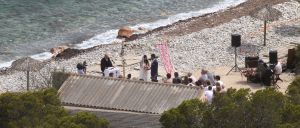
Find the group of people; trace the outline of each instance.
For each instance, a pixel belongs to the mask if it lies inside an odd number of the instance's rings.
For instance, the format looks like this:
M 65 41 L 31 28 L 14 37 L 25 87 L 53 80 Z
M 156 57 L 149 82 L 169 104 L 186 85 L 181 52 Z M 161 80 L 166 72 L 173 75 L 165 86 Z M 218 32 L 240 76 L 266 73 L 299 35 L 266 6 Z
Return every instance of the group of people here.
M 201 76 L 197 79 L 191 74 L 193 73 L 188 73 L 186 76 L 180 77 L 178 72 L 175 72 L 174 74 L 174 79 L 169 72 L 166 76 L 166 79 L 162 82 L 166 83 L 177 84 L 182 84 L 188 86 L 198 86 L 202 88 L 205 92 L 204 91 L 205 100 L 209 103 L 211 103 L 213 98 L 214 94 L 219 93 L 224 93 L 225 91 L 225 86 L 223 82 L 221 81 L 221 77 L 218 75 L 214 75 L 214 74 L 207 71 L 208 70 L 203 69 L 201 72 Z
M 264 60 L 260 60 L 259 59 L 257 68 L 248 70 L 244 70 L 242 73 L 247 77 L 247 79 L 253 82 L 260 82 L 264 85 L 269 86 L 277 83 L 278 80 L 281 81 L 283 80 L 280 78 L 280 74 L 281 74 L 283 70 L 281 62 L 279 61 L 273 64 L 267 65 L 268 64 L 263 61 Z
M 151 58 L 149 59 L 148 60 L 147 55 L 144 55 L 140 63 L 140 80 L 147 81 L 151 80 L 153 82 L 158 82 L 158 78 L 157 80 L 158 74 L 158 63 L 157 58 L 155 54 L 151 54 Z M 120 73 L 118 72 L 115 73 L 109 72 L 106 74 L 105 74 L 107 70 L 112 68 L 114 67 L 112 61 L 109 57 L 108 54 L 105 54 L 103 58 L 101 60 L 100 69 L 101 67 L 101 72 L 102 76 L 115 77 L 124 77 L 118 74 Z M 83 75 L 86 74 L 86 69 L 87 65 L 85 60 L 83 63 L 78 63 L 76 67 L 77 67 L 77 71 L 79 75 Z M 131 79 L 131 74 L 127 74 L 127 79 Z M 149 75 L 150 73 L 150 77 Z M 117 74 L 119 75 L 116 75 Z
M 205 100 L 210 104 L 215 93 L 220 93 L 225 92 L 225 88 L 224 84 L 221 80 L 221 78 L 219 75 L 215 75 L 211 73 L 204 69 L 202 69 L 201 74 L 201 75 L 197 80 L 193 75 L 192 73 L 187 73 L 187 75 L 185 76 L 180 77 L 178 72 L 175 72 L 173 78 L 170 73 L 167 73 L 166 77 L 167 78 L 162 81 L 165 83 L 176 84 L 180 84 L 188 86 L 196 86 L 200 87 L 205 90 L 204 94 L 205 96 Z M 151 56 L 149 60 L 146 54 L 142 58 L 142 59 L 139 64 L 140 64 L 140 75 L 139 80 L 143 81 L 147 81 L 158 82 L 158 63 L 157 58 L 155 54 L 151 54 Z M 104 73 L 106 69 L 113 67 L 113 66 L 112 62 L 107 54 L 105 54 L 104 58 L 101 59 L 101 70 L 104 77 Z M 86 67 L 87 65 L 85 61 L 83 63 L 79 63 L 77 64 L 78 74 L 82 75 L 86 74 Z M 115 77 L 113 73 L 109 73 L 108 77 Z M 131 74 L 127 74 L 127 79 L 131 79 Z

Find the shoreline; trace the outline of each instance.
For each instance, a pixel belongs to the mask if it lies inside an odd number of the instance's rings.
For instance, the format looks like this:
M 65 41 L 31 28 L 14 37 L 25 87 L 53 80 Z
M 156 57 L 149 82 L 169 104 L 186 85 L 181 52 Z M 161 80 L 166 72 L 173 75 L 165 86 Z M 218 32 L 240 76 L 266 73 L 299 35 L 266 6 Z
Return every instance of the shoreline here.
M 172 24 L 164 26 L 159 27 L 149 31 L 143 34 L 138 34 L 134 37 L 127 39 L 125 39 L 125 43 L 139 39 L 152 34 L 155 33 L 159 33 L 165 34 L 171 36 L 179 36 L 189 34 L 196 31 L 199 31 L 206 28 L 211 28 L 219 25 L 225 23 L 229 22 L 234 19 L 240 18 L 240 17 L 249 15 L 253 15 L 252 13 L 256 12 L 263 8 L 266 5 L 260 4 L 258 4 L 260 0 L 248 0 L 236 6 L 230 7 L 224 10 L 220 10 L 216 12 L 209 13 L 196 17 L 192 17 L 184 20 L 180 20 Z M 90 48 L 84 49 L 76 49 L 70 48 L 71 51 L 78 51 L 78 53 L 67 54 L 60 57 L 55 57 L 55 59 L 69 59 L 78 55 L 83 52 L 86 52 L 91 51 L 100 47 L 107 46 L 107 47 L 115 45 L 119 45 L 121 43 L 113 43 L 109 44 L 101 44 Z M 175 30 L 171 31 L 167 30 L 173 27 L 177 27 L 179 26 L 179 28 L 183 29 L 180 25 L 186 25 L 186 23 L 192 24 L 196 22 L 198 22 L 197 24 L 199 25 L 204 24 L 209 26 L 202 26 L 198 27 L 192 30 L 187 33 L 182 31 Z M 251 6 L 256 6 L 256 7 L 255 7 L 245 12 L 242 10 L 244 13 L 240 15 L 232 15 L 235 16 L 227 19 L 218 20 L 220 16 L 218 15 L 226 15 L 231 14 L 237 9 L 243 8 L 248 6 L 252 5 Z M 272 6 L 281 3 L 286 2 L 291 0 L 265 0 L 261 2 L 264 3 L 268 3 L 268 5 Z M 207 24 L 207 21 L 212 21 L 207 19 L 214 19 L 213 21 L 222 21 L 220 22 Z M 255 3 L 257 4 L 253 5 L 251 4 Z M 260 5 L 262 6 L 257 6 L 256 5 Z M 168 31 L 166 32 L 164 33 L 164 31 Z M 192 25 L 193 27 L 194 28 L 194 25 Z
M 212 13 L 207 13 L 196 17 L 192 17 L 184 20 L 180 20 L 171 24 L 153 29 L 147 32 L 142 34 L 138 34 L 135 36 L 124 41 L 126 43 L 137 40 L 152 34 L 155 33 L 160 33 L 164 35 L 173 36 L 180 36 L 192 33 L 192 32 L 199 31 L 206 28 L 211 28 L 219 25 L 225 23 L 229 22 L 234 19 L 239 18 L 243 16 L 252 15 L 252 13 L 259 10 L 265 6 L 265 4 L 272 5 L 270 6 L 275 5 L 279 3 L 285 2 L 291 0 L 262 0 L 264 1 L 256 0 L 247 0 L 235 6 L 231 6 Z M 81 54 L 82 53 L 84 53 L 98 49 L 100 47 L 108 47 L 116 45 L 118 45 L 121 43 L 113 43 L 113 42 L 109 44 L 102 44 L 85 49 L 81 49 L 69 48 L 68 49 L 63 51 L 59 56 L 51 57 L 51 59 L 41 61 L 47 63 L 54 60 L 67 60 L 71 58 L 75 57 Z M 0 70 L 0 75 L 8 74 L 12 70 L 9 65 L 9 67 L 1 67 Z M 253 7 L 249 10 L 242 10 L 243 13 L 238 13 L 241 15 L 233 15 L 233 12 L 241 8 L 250 7 L 248 6 Z M 234 16 L 232 17 L 223 19 L 219 20 L 224 15 L 225 16 L 230 15 Z M 183 31 L 178 29 L 183 29 L 189 31 Z M 171 31 L 168 30 L 171 29 L 175 29 Z M 92 38 L 86 38 L 86 40 L 90 39 Z M 260 3 L 266 3 L 264 4 L 258 4 Z M 188 27 L 185 25 L 188 24 Z M 260 6 L 255 6 L 258 5 Z M 9 61 L 12 62 L 14 61 Z
M 227 66 L 232 66 L 233 58 L 233 50 L 230 44 L 230 34 L 234 33 L 238 33 L 242 35 L 242 46 L 238 49 L 248 49 L 254 46 L 261 49 L 260 55 L 263 56 L 267 53 L 268 49 L 286 48 L 287 45 L 293 42 L 298 43 L 300 39 L 298 36 L 286 36 L 281 34 L 280 32 L 285 30 L 284 26 L 269 27 L 267 37 L 268 41 L 267 46 L 262 46 L 261 42 L 262 40 L 260 31 L 263 21 L 255 18 L 250 15 L 242 16 L 239 18 L 232 19 L 225 14 L 236 15 L 227 10 L 222 10 L 224 11 L 208 14 L 202 17 L 197 17 L 188 21 L 181 21 L 168 27 L 160 28 L 160 30 L 152 31 L 147 34 L 143 35 L 139 38 L 132 41 L 126 42 L 125 58 L 129 65 L 126 68 L 126 73 L 133 73 L 139 71 L 135 69 L 140 66 L 134 63 L 139 61 L 142 55 L 149 55 L 152 53 L 159 55 L 158 51 L 155 48 L 156 44 L 165 40 L 166 33 L 176 33 L 168 39 L 171 54 L 171 58 L 176 71 L 183 75 L 187 72 L 193 72 L 203 68 Z M 102 45 L 87 49 L 79 53 L 75 54 L 68 59 L 55 59 L 49 60 L 42 70 L 32 74 L 36 80 L 32 84 L 33 87 L 38 86 L 48 86 L 41 82 L 47 76 L 48 78 L 51 70 L 58 69 L 62 69 L 71 73 L 76 73 L 76 64 L 80 62 L 87 61 L 89 67 L 95 67 L 94 70 L 90 69 L 89 75 L 95 75 L 99 76 L 99 64 L 101 59 L 105 53 L 110 53 L 113 60 L 116 61 L 116 66 L 120 65 L 122 59 L 119 55 L 121 48 L 121 44 L 110 44 L 108 45 Z M 272 7 L 282 12 L 282 14 L 279 19 L 272 24 L 284 22 L 287 20 L 297 20 L 296 26 L 300 24 L 299 3 L 292 0 L 288 2 L 284 2 L 287 0 L 275 0 Z M 26 82 L 25 76 L 24 72 L 15 71 L 11 73 L 0 75 L 0 91 L 11 90 L 15 91 L 22 90 Z M 248 9 L 247 12 L 242 13 L 238 11 L 235 13 L 248 14 L 261 11 L 255 7 L 244 7 L 252 2 L 256 2 L 259 0 L 249 0 L 250 3 L 240 5 L 229 10 L 245 8 Z M 215 20 L 217 22 L 225 21 L 218 25 L 203 27 L 199 26 L 198 28 L 196 23 L 204 23 Z M 243 65 L 243 57 L 248 55 L 245 53 L 239 53 L 238 65 Z M 163 70 L 163 65 L 161 61 L 158 66 Z M 160 76 L 165 76 L 164 71 L 160 71 Z M 270 2 L 268 0 L 260 2 L 260 4 Z M 193 27 L 197 28 L 200 30 L 187 29 Z M 295 25 L 294 23 L 290 23 L 287 25 Z M 211 18 L 214 16 L 219 17 L 220 18 Z M 256 35 L 252 33 L 260 32 Z
M 178 21 L 168 25 L 159 27 L 142 34 L 138 34 L 129 39 L 125 39 L 125 43 L 128 42 L 143 38 L 144 37 L 151 34 L 161 32 L 168 31 L 164 33 L 163 34 L 170 36 L 179 36 L 192 33 L 192 32 L 199 31 L 205 28 L 211 28 L 227 22 L 229 22 L 233 19 L 239 18 L 243 16 L 250 15 L 254 10 L 254 12 L 261 9 L 262 8 L 267 4 L 272 6 L 273 5 L 284 2 L 288 1 L 290 0 L 266 0 L 262 1 L 258 0 L 247 0 L 235 6 L 234 5 L 227 7 L 227 8 L 216 11 L 217 12 L 208 13 L 195 17 L 191 17 L 187 19 Z M 105 46 L 110 47 L 108 46 L 118 45 L 118 43 L 113 43 L 113 42 L 109 44 L 102 44 L 85 49 L 78 49 L 70 47 L 67 51 L 63 51 L 61 55 L 57 57 L 52 56 L 51 59 L 47 59 L 42 61 L 44 62 L 48 62 L 52 60 L 53 58 L 54 60 L 61 59 L 69 59 L 78 55 L 85 52 L 92 51 L 97 48 L 100 47 Z M 192 30 L 184 31 L 179 30 L 169 31 L 167 30 L 176 27 L 183 28 L 180 26 L 186 27 L 186 23 L 190 23 L 193 27 L 189 27 L 183 29 L 190 29 L 192 28 Z M 250 6 L 253 8 L 249 10 L 241 10 L 242 13 L 239 15 L 232 15 L 232 13 L 236 10 L 240 9 L 241 8 L 248 7 Z M 10 71 L 10 66 L 8 67 L 0 67 L 0 75 L 5 74 L 9 69 Z M 230 14 L 235 17 L 221 19 L 223 20 L 218 20 L 221 14 L 222 15 L 230 15 Z M 90 36 L 89 38 L 81 39 L 82 40 L 80 44 L 85 40 L 91 39 Z M 198 25 L 195 25 L 195 20 L 199 23 L 196 23 Z M 8 61 L 10 62 L 6 62 L 4 63 L 9 63 L 14 61 Z M 36 55 L 32 55 L 28 57 L 35 56 Z M 261 3 L 266 3 L 264 4 L 259 4 Z M 206 23 L 209 21 L 211 23 Z M 214 19 L 215 20 L 210 20 L 210 19 Z M 72 45 L 76 45 L 78 44 L 74 44 Z M 40 54 L 35 54 L 38 55 Z
M 133 41 L 137 39 L 139 39 L 143 37 L 162 30 L 163 29 L 168 28 L 174 25 L 179 22 L 186 22 L 194 18 L 199 17 L 204 17 L 204 16 L 223 11 L 228 9 L 233 8 L 247 1 L 248 0 L 240 0 L 235 3 L 231 2 L 233 1 L 228 0 L 209 8 L 198 10 L 200 11 L 195 11 L 187 12 L 187 14 L 191 14 L 191 17 L 181 20 L 179 19 L 183 19 L 179 17 L 177 21 L 167 25 L 163 25 L 155 28 L 153 29 L 149 29 L 149 31 L 145 33 L 140 34 L 136 34 L 136 35 L 129 39 L 125 39 L 125 42 Z M 63 46 L 68 46 L 69 48 L 66 54 L 66 56 L 56 57 L 55 57 L 49 52 L 50 50 L 47 52 L 39 53 L 32 55 L 26 56 L 35 59 L 40 60 L 44 62 L 54 58 L 55 59 L 59 59 L 63 58 L 64 59 L 68 59 L 77 55 L 80 53 L 92 50 L 102 45 L 108 46 L 108 47 L 115 44 L 115 42 L 100 44 L 95 46 L 90 47 L 88 46 L 82 46 L 85 47 L 89 47 L 87 48 L 76 48 L 78 44 L 79 45 L 84 45 L 83 43 L 99 35 L 103 34 L 104 33 L 96 34 L 94 33 L 92 37 L 90 33 L 88 38 L 85 33 L 82 37 L 80 35 L 80 42 L 73 44 L 69 45 L 65 45 L 63 44 L 52 48 L 57 48 Z M 15 60 L 14 60 L 6 62 L 0 64 L 4 67 L 0 67 L 0 75 L 2 71 L 9 68 L 12 62 L 17 61 Z M 159 20 L 154 22 L 148 23 L 144 23 L 135 25 L 134 27 L 146 25 L 152 24 L 159 21 Z M 168 20 L 169 18 L 173 19 L 172 17 L 183 14 L 185 13 L 177 13 L 179 14 L 172 15 L 168 18 L 166 19 L 159 19 L 162 20 Z M 193 15 L 200 15 L 198 16 L 192 16 Z M 116 37 L 115 41 L 116 41 L 117 37 Z M 71 43 L 67 43 L 65 44 L 69 44 Z M 191 13 L 196 13 L 194 14 Z M 185 17 L 187 16 L 182 16 Z M 52 56 L 51 58 L 49 57 Z

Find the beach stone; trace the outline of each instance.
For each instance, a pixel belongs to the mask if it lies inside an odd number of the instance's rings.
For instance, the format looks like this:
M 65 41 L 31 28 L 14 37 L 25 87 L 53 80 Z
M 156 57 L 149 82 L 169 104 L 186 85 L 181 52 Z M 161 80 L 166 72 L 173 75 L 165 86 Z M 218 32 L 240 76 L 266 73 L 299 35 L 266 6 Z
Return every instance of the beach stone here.
M 79 54 L 84 51 L 81 50 L 68 48 L 68 49 L 63 50 L 63 51 L 55 56 L 55 59 L 70 59 L 70 58 Z
M 53 55 L 54 57 L 59 54 L 63 52 L 64 50 L 68 49 L 68 46 L 58 46 L 60 47 L 51 48 L 50 51 Z
M 125 27 L 120 28 L 118 32 L 118 37 L 121 38 L 129 38 L 133 35 L 134 31 L 134 30 L 127 26 L 123 26 Z

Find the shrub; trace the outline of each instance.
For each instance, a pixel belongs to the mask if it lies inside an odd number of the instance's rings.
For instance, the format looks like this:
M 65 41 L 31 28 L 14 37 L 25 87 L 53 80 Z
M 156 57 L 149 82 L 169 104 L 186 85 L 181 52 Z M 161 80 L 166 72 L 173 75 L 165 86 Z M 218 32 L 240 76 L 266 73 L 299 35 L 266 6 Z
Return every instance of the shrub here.
M 62 107 L 57 95 L 57 90 L 52 88 L 53 89 L 48 89 L 40 91 L 31 92 L 23 93 L 4 93 L 0 95 L 0 128 L 61 128 L 107 128 L 109 124 L 105 119 L 99 119 L 94 115 L 88 113 L 82 112 L 78 113 L 74 116 L 70 116 L 63 107 Z
M 274 89 L 269 88 L 261 90 L 251 94 L 249 89 L 242 89 L 238 90 L 234 89 L 228 89 L 227 93 L 223 94 L 216 94 L 211 105 L 206 104 L 197 99 L 185 101 L 179 106 L 163 113 L 160 120 L 164 128 L 207 128 L 205 127 L 214 128 L 237 128 L 241 127 L 258 128 L 268 127 L 277 128 L 295 128 L 299 126 L 300 122 L 300 106 L 291 103 L 286 96 L 279 92 Z
M 295 104 L 296 104 L 300 105 L 300 76 L 296 77 L 294 81 L 289 85 L 286 92 L 288 97 L 292 103 L 293 102 Z

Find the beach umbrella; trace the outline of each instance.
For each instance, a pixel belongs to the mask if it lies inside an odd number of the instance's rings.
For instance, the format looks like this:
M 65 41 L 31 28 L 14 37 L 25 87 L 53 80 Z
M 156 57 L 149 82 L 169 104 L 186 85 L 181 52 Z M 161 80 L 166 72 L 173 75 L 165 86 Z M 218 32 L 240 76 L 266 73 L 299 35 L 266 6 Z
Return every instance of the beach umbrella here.
M 279 19 L 282 14 L 279 10 L 276 9 L 271 7 L 272 6 L 266 5 L 264 8 L 257 12 L 257 13 L 253 16 L 259 19 L 264 21 L 264 47 L 266 44 L 266 33 L 267 25 L 267 21 L 274 21 Z
M 32 71 L 39 71 L 42 67 L 43 69 L 43 67 L 45 63 L 42 62 L 31 58 L 29 57 L 24 57 L 26 58 L 22 58 L 17 60 L 12 63 L 11 69 L 19 71 L 26 71 L 27 77 L 27 91 L 29 91 L 29 72 Z

